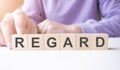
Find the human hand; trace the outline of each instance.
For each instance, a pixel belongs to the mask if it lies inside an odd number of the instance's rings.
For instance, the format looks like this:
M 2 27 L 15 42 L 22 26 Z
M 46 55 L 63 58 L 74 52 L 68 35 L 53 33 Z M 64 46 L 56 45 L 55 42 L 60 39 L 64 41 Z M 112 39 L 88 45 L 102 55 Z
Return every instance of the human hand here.
M 1 41 L 0 42 L 3 40 L 5 40 L 5 43 L 10 49 L 12 45 L 11 41 L 12 43 L 12 34 L 33 34 L 37 33 L 37 26 L 34 24 L 32 22 L 26 15 L 22 10 L 18 9 L 16 10 L 12 13 L 10 13 L 6 14 L 0 24 L 1 28 L 1 32 L 0 39 Z
M 51 33 L 49 34 L 53 34 L 56 33 L 54 34 L 61 33 L 81 33 L 82 32 L 80 27 L 75 25 L 67 25 L 58 23 L 47 19 L 48 20 L 45 20 L 42 22 L 38 24 L 39 33 L 44 34 Z

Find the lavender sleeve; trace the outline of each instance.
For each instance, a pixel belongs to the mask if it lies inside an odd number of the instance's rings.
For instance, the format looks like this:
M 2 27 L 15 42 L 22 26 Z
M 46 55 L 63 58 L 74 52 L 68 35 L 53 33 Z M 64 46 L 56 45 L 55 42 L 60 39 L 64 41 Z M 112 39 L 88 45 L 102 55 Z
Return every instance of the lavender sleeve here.
M 79 25 L 81 26 L 84 33 L 105 33 L 109 34 L 110 38 L 112 36 L 113 37 L 120 36 L 120 1 L 118 0 L 99 0 L 99 6 L 101 14 L 103 18 L 99 21 L 93 20 L 88 20 L 84 23 Z
M 39 0 L 24 0 L 24 3 L 22 7 L 21 8 L 26 14 L 29 18 L 30 17 L 31 20 L 36 24 L 37 24 L 44 19 L 43 18 L 42 6 Z

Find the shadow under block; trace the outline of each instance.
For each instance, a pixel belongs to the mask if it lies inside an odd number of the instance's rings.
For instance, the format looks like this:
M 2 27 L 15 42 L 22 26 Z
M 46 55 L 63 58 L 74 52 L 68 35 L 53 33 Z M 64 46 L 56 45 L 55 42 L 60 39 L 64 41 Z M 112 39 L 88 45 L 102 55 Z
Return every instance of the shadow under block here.
M 27 38 L 27 34 L 20 35 L 16 34 L 12 35 L 12 49 L 15 50 L 27 50 L 28 48 Z M 17 44 L 19 43 L 22 42 L 21 44 Z M 19 42 L 17 43 L 15 42 Z
M 75 50 L 75 34 L 60 34 L 60 50 Z
M 44 37 L 44 44 L 45 50 L 59 50 L 60 49 L 59 46 L 59 34 L 45 34 Z
M 43 39 L 44 39 L 43 36 L 44 38 L 43 34 L 28 34 L 28 49 L 35 50 L 43 50 L 44 49 L 44 45 L 43 42 L 44 44 Z

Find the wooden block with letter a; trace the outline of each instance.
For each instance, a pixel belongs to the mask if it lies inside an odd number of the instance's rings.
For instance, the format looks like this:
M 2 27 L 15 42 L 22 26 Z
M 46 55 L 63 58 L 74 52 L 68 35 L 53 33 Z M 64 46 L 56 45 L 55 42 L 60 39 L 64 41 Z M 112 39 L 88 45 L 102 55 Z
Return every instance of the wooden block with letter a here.
M 18 34 L 14 34 L 13 36 L 12 34 L 12 49 L 15 50 L 24 50 L 28 49 L 28 45 L 27 40 L 28 42 L 27 38 L 27 34 L 23 34 L 19 35 Z
M 75 34 L 60 34 L 60 50 L 75 50 Z

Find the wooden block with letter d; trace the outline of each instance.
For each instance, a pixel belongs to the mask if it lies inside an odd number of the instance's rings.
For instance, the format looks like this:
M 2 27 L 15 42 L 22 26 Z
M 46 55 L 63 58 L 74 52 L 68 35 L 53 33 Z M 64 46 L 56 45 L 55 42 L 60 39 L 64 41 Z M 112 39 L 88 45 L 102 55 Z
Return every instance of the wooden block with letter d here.
M 21 35 L 15 34 L 13 35 L 12 36 L 12 49 L 15 50 L 24 50 L 28 49 L 28 45 L 27 40 L 28 42 L 27 38 L 27 34 L 22 35 L 21 33 Z
M 92 37 L 93 35 L 92 40 L 93 40 L 92 45 L 92 49 L 95 50 L 108 50 L 108 34 L 93 34 Z

